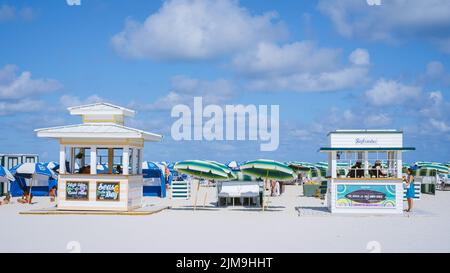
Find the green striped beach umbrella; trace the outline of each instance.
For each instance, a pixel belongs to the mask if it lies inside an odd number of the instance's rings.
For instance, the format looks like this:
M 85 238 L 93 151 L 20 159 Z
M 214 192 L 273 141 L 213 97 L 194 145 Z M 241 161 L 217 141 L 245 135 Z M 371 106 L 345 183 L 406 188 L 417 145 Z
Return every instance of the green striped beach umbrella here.
M 315 165 L 311 163 L 307 162 L 303 162 L 294 161 L 290 162 L 287 165 L 291 168 L 296 172 L 305 171 L 310 171 L 315 168 Z
M 450 173 L 450 168 L 444 165 L 440 164 L 424 164 L 422 165 L 421 165 L 419 170 L 423 168 L 430 169 L 434 169 L 439 173 Z
M 319 162 L 315 164 L 316 167 L 320 169 L 328 169 L 328 163 L 326 162 Z
M 320 171 L 318 172 L 314 172 L 312 173 L 312 177 L 324 177 L 326 176 L 326 172 L 328 169 L 328 163 L 326 162 L 320 162 L 315 164 Z M 350 167 L 350 163 L 346 162 L 336 162 L 336 167 L 338 175 L 346 176 L 347 171 Z
M 242 173 L 242 171 L 238 170 L 240 171 L 233 171 L 233 173 L 236 177 L 236 178 L 232 180 L 239 181 L 257 181 L 257 178 L 254 177 L 247 174 Z
M 346 162 L 336 162 L 337 169 L 338 168 L 345 168 L 350 167 L 350 163 Z M 328 162 L 319 162 L 314 165 L 318 167 L 319 168 L 329 169 L 328 168 Z
M 219 181 L 223 181 L 230 180 L 230 175 L 219 163 L 215 162 L 200 160 L 187 160 L 178 162 L 174 165 L 174 169 L 179 172 L 184 173 L 197 178 L 202 178 Z M 194 210 L 196 207 L 200 185 L 198 182 L 197 186 L 194 204 Z M 204 204 L 206 199 L 206 194 L 204 198 Z
M 206 160 L 206 162 L 208 162 L 217 166 L 223 170 L 227 175 L 230 180 L 233 180 L 237 178 L 236 174 L 227 166 L 225 164 L 215 161 Z
M 214 180 L 228 180 L 229 176 L 227 172 L 221 167 L 214 163 L 208 161 L 198 160 L 187 160 L 183 161 L 175 163 L 174 169 L 179 172 L 184 173 L 197 178 L 202 178 Z
M 249 161 L 241 165 L 241 171 L 246 174 L 253 176 L 257 178 L 264 178 L 278 180 L 282 181 L 285 180 L 290 180 L 294 179 L 294 171 L 287 165 L 278 161 L 262 159 L 257 160 Z
M 437 162 L 422 161 L 418 161 L 413 164 L 419 167 L 426 166 L 434 165 L 439 166 L 446 166 L 445 164 Z
M 429 176 L 433 177 L 436 176 L 437 172 L 437 170 L 433 168 L 429 168 L 423 167 L 424 168 L 419 168 L 415 170 L 412 171 L 412 174 L 415 176 Z
M 269 189 L 267 184 L 268 179 L 272 179 L 281 181 L 286 180 L 294 180 L 294 171 L 287 165 L 278 161 L 262 159 L 257 160 L 249 161 L 241 165 L 241 169 L 242 173 L 247 174 L 253 176 L 257 178 L 265 178 L 265 190 Z M 264 210 L 265 205 L 264 198 L 263 194 L 263 204 L 262 209 Z
M 324 168 L 314 168 L 316 169 L 312 169 L 310 173 L 311 174 L 311 178 L 317 178 L 315 177 L 320 178 L 325 177 L 326 175 L 327 170 Z

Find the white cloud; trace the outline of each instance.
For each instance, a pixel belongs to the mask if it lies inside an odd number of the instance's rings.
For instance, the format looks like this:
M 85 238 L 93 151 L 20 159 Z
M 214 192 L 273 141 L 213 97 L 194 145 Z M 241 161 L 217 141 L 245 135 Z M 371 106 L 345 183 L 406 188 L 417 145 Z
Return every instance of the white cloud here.
M 370 61 L 369 53 L 364 49 L 357 49 L 350 54 L 350 64 L 344 67 L 339 61 L 341 53 L 341 49 L 320 48 L 308 41 L 303 41 L 279 46 L 274 44 L 264 43 L 259 44 L 256 50 L 250 50 L 235 57 L 233 61 L 233 67 L 237 73 L 250 77 L 249 78 L 248 88 L 261 91 L 273 91 L 286 90 L 303 92 L 320 91 L 332 91 L 354 87 L 365 82 L 368 77 L 368 65 Z
M 283 24 L 277 21 L 277 15 L 274 11 L 259 15 L 253 15 L 239 5 L 238 1 L 224 0 L 211 1 L 203 0 L 172 0 L 164 2 L 163 6 L 155 13 L 151 15 L 142 23 L 128 19 L 124 30 L 113 37 L 112 42 L 113 46 L 121 55 L 139 59 L 143 58 L 173 60 L 197 60 L 214 58 L 218 56 L 247 48 L 264 41 L 277 41 L 287 36 L 287 31 Z
M 396 0 L 382 1 L 380 6 L 371 6 L 367 5 L 366 1 L 358 0 L 321 0 L 318 5 L 318 9 L 332 20 L 338 32 L 345 37 L 362 37 L 370 40 L 390 42 L 398 42 L 407 39 L 427 40 L 440 46 L 444 50 L 450 50 L 450 1 L 446 0 L 431 0 L 427 1 L 419 0 Z
M 29 20 L 27 21 L 34 19 L 35 15 L 35 10 L 30 7 L 23 7 L 19 9 L 17 9 L 13 6 L 7 5 L 8 4 L 4 4 L 0 6 L 0 22 L 13 20 L 17 18 L 24 20 Z
M 233 67 L 238 73 L 245 74 L 263 74 L 276 75 L 294 73 L 311 72 L 329 71 L 335 68 L 340 54 L 340 49 L 322 48 L 317 48 L 312 41 L 301 41 L 279 46 L 272 43 L 260 43 L 255 50 L 252 49 L 238 55 L 233 60 Z
M 66 95 L 62 95 L 59 99 L 60 105 L 65 108 L 71 107 L 72 106 L 76 106 L 94 103 L 101 102 L 106 102 L 107 100 L 95 94 L 83 99 L 79 97 L 71 95 L 65 94 Z
M 367 50 L 359 48 L 355 50 L 350 54 L 349 59 L 352 64 L 359 65 L 369 65 L 370 63 L 370 56 Z
M 431 61 L 427 63 L 425 71 L 421 76 L 420 74 L 419 80 L 425 84 L 430 84 L 434 86 L 446 86 L 446 87 L 450 86 L 450 75 L 441 61 Z
M 432 126 L 433 127 L 441 132 L 445 133 L 450 132 L 450 125 L 445 122 L 441 120 L 433 119 L 435 118 L 430 118 L 429 121 Z
M 168 94 L 157 99 L 153 103 L 144 105 L 140 103 L 134 102 L 132 106 L 144 111 L 163 110 L 168 110 L 177 104 L 193 104 L 193 96 L 200 96 L 203 100 L 203 104 L 221 104 L 233 97 L 235 90 L 234 86 L 229 81 L 222 79 L 211 81 L 191 78 L 183 75 L 172 77 L 171 84 L 171 88 Z
M 402 104 L 409 101 L 418 99 L 422 92 L 421 87 L 406 85 L 396 81 L 392 80 L 379 79 L 373 86 L 373 87 L 364 93 L 369 104 L 376 106 L 380 106 L 395 105 Z
M 24 71 L 17 75 L 18 66 L 12 65 L 6 65 L 0 69 L 0 99 L 18 99 L 27 97 L 34 96 L 44 93 L 53 92 L 63 87 L 58 81 L 51 79 L 33 79 L 30 71 Z
M 419 112 L 423 117 L 430 118 L 445 118 L 443 117 L 450 118 L 450 102 L 446 101 L 441 91 L 434 91 L 426 94 L 426 97 L 424 94 L 424 98 L 419 106 Z
M 331 72 L 325 72 L 316 74 L 310 73 L 303 73 L 277 77 L 263 78 L 251 81 L 249 85 L 248 85 L 250 89 L 258 90 L 262 91 L 267 90 L 272 90 L 276 91 L 281 90 L 289 90 L 301 92 L 308 92 L 331 91 L 342 90 L 347 88 L 351 88 L 364 83 L 367 78 L 367 74 L 368 70 L 366 68 L 356 67 L 351 67 Z
M 45 108 L 45 104 L 42 100 L 38 100 L 30 99 L 26 99 L 15 101 L 0 101 L 0 116 L 12 115 L 14 114 L 21 113 L 25 113 L 36 112 L 41 110 Z
M 366 117 L 363 124 L 367 124 L 370 126 L 382 126 L 389 125 L 392 121 L 391 117 L 386 114 L 382 113 L 378 113 L 380 114 L 371 114 Z

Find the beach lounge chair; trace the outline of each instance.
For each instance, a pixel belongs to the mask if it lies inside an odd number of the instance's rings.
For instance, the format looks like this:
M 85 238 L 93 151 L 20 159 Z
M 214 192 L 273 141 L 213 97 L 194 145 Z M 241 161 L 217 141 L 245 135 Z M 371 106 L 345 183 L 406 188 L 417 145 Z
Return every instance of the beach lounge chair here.
M 234 206 L 235 202 L 235 198 L 240 198 L 241 204 L 244 204 L 244 199 L 248 197 L 250 206 L 252 199 L 256 199 L 259 204 L 260 189 L 259 184 L 255 183 L 245 182 L 224 182 L 221 186 L 218 193 L 218 206 L 222 204 L 221 200 L 225 199 L 225 204 L 228 204 L 228 201 L 231 197 L 233 206 Z

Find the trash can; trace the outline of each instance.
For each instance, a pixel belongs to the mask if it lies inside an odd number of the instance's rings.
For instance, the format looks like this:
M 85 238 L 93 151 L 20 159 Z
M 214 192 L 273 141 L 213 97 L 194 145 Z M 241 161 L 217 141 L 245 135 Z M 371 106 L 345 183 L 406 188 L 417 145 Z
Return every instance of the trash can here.
M 435 184 L 427 183 L 426 184 L 422 184 L 421 187 L 421 193 L 429 194 L 433 194 L 434 196 L 436 188 Z
M 320 185 L 318 184 L 304 184 L 303 187 L 303 195 L 307 197 L 315 197 L 317 192 L 318 189 L 319 191 Z

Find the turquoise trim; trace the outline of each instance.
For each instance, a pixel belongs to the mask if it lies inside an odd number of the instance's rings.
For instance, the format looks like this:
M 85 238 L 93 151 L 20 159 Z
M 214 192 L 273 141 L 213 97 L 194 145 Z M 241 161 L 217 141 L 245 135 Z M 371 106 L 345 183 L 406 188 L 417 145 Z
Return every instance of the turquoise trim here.
M 331 134 L 398 134 L 403 134 L 403 131 L 382 131 L 384 130 L 376 131 L 357 130 L 353 131 L 349 130 L 350 131 L 333 131 L 328 133 L 327 136 L 328 136 Z
M 364 151 L 408 151 L 412 151 L 416 150 L 415 147 L 391 147 L 371 148 L 345 148 L 347 147 L 342 148 L 322 147 L 321 147 L 319 151 Z

